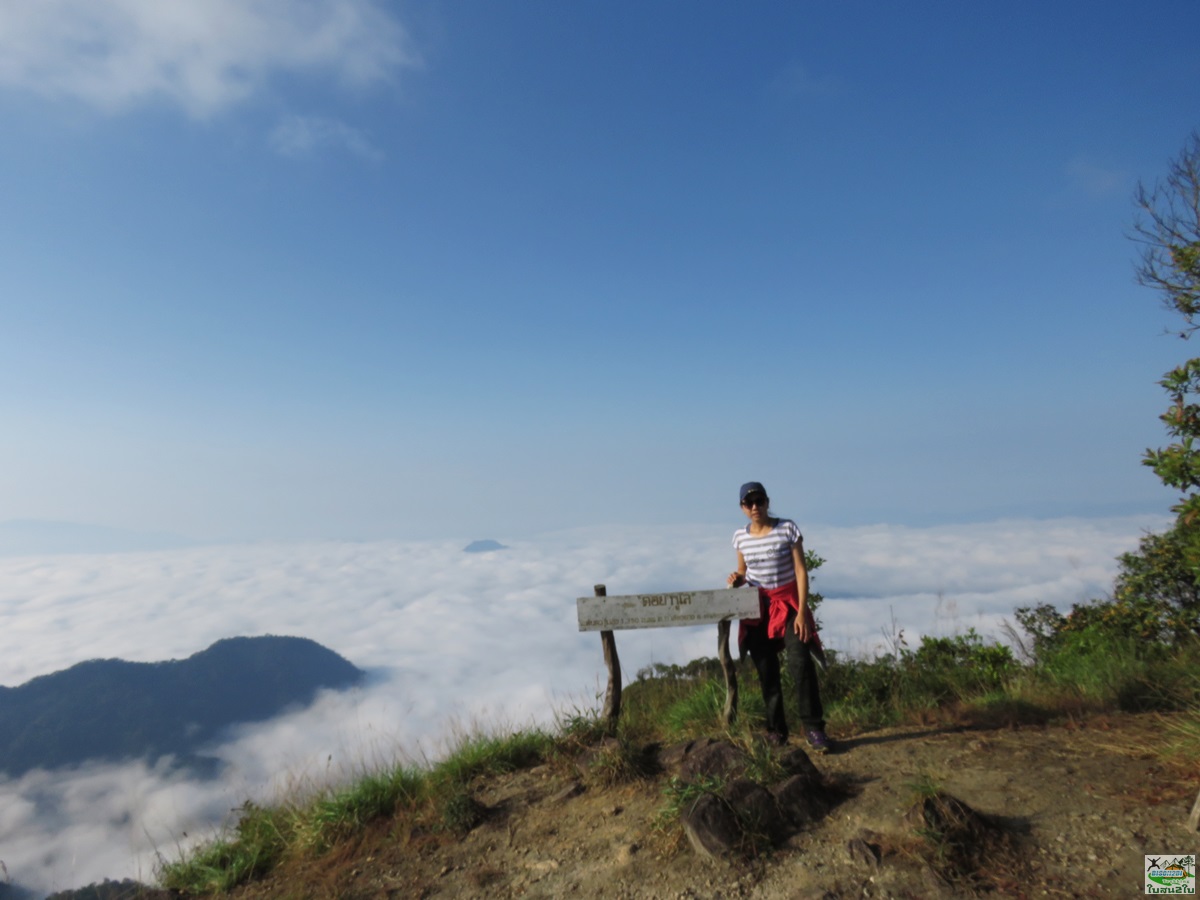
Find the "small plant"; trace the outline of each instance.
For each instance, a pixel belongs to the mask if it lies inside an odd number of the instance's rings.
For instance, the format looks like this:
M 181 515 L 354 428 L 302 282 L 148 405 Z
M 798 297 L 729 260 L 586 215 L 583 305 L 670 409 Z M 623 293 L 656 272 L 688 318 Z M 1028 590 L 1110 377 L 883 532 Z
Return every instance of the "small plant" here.
M 692 807 L 701 796 L 708 795 L 718 795 L 726 782 L 722 779 L 706 776 L 690 781 L 685 781 L 676 776 L 671 776 L 664 786 L 662 793 L 666 799 L 664 804 L 659 810 L 654 821 L 655 828 L 664 831 L 678 829 L 681 815 Z
M 588 758 L 586 781 L 591 785 L 605 787 L 641 780 L 653 774 L 659 768 L 653 752 L 654 746 L 638 745 L 626 738 L 608 738 Z
M 454 784 L 436 794 L 435 805 L 438 825 L 440 829 L 458 834 L 465 834 L 473 828 L 482 820 L 484 809 L 465 784 Z
M 577 749 L 596 744 L 608 734 L 609 728 L 608 724 L 602 720 L 598 712 L 593 711 L 586 713 L 577 710 L 567 715 L 560 715 L 557 725 L 558 731 L 557 745 L 563 748 L 573 748 Z
M 912 795 L 914 802 L 938 796 L 942 791 L 941 784 L 929 772 L 921 772 L 910 781 L 905 783 L 905 787 Z
M 745 752 L 746 765 L 743 773 L 745 777 L 759 784 L 767 785 L 782 781 L 787 775 L 780 761 L 780 753 L 756 736 L 752 739 L 739 742 Z

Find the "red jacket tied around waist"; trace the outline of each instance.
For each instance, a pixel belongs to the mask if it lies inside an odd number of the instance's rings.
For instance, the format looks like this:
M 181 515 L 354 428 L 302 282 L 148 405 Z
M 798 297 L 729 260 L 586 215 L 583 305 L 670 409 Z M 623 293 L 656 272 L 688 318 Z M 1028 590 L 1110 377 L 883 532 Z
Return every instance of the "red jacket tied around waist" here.
M 785 632 L 788 618 L 799 610 L 798 582 L 793 581 L 776 588 L 758 587 L 760 608 L 760 618 L 740 620 L 738 637 L 739 653 L 743 645 L 747 629 L 761 625 L 763 619 L 767 619 L 767 637 L 774 639 L 783 639 Z M 809 642 L 821 648 L 821 644 L 811 607 L 806 604 L 805 611 L 806 621 L 810 637 Z

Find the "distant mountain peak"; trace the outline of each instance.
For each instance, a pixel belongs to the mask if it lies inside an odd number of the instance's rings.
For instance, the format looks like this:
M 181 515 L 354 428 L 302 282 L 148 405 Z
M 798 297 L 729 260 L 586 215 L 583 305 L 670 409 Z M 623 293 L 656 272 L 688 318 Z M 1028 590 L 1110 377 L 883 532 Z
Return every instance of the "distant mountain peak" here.
M 492 539 L 475 540 L 462 549 L 464 552 L 473 553 L 480 553 L 508 549 L 506 546 Z

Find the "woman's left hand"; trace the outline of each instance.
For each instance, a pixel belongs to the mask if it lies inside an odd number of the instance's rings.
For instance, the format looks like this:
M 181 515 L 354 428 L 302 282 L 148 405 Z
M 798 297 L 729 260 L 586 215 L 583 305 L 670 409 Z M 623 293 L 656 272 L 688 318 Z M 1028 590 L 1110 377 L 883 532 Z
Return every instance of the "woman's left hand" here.
M 808 626 L 807 607 L 799 609 L 794 621 L 794 630 L 801 643 L 806 643 L 811 637 Z

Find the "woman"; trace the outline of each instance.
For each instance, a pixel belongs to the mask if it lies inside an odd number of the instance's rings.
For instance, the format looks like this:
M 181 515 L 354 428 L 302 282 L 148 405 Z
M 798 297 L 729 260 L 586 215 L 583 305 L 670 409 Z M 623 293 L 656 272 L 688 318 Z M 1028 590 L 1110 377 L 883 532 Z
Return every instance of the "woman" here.
M 754 620 L 743 620 L 739 632 L 739 649 L 749 652 L 757 669 L 766 710 L 767 741 L 778 746 L 787 743 L 788 729 L 784 711 L 778 651 L 786 646 L 789 671 L 797 691 L 799 714 L 811 749 L 824 754 L 829 748 L 813 655 L 820 647 L 813 615 L 808 605 L 808 573 L 805 565 L 802 536 L 793 520 L 771 517 L 767 492 L 760 482 L 749 482 L 740 486 L 741 509 L 750 522 L 734 534 L 733 544 L 737 553 L 737 570 L 726 579 L 731 588 L 745 583 L 758 587 L 762 617 Z

